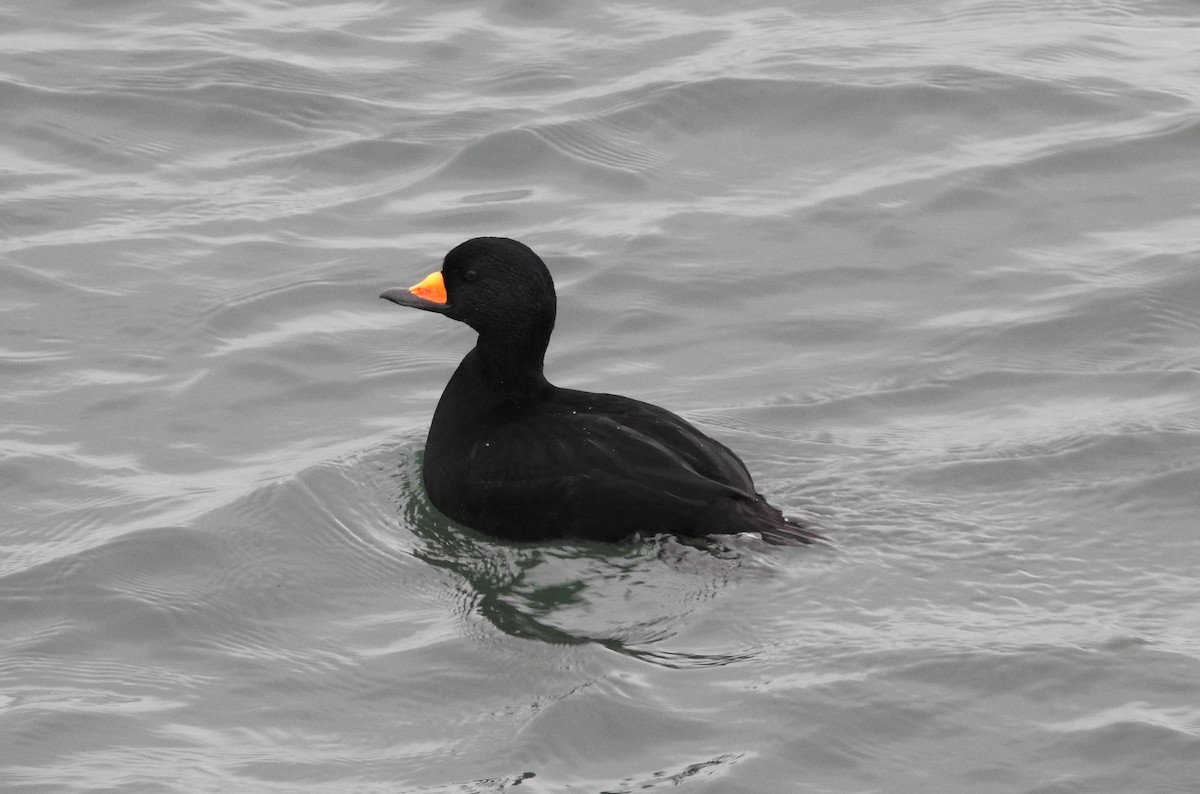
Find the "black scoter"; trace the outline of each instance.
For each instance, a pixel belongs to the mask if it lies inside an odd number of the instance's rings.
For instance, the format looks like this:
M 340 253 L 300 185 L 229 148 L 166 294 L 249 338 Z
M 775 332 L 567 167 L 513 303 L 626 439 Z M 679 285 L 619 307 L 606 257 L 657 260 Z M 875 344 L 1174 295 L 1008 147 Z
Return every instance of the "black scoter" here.
M 556 295 L 552 278 L 542 259 L 523 243 L 507 238 L 483 237 L 466 241 L 448 252 L 441 268 L 413 287 L 386 290 L 380 297 L 400 305 L 438 313 L 471 326 L 478 334 L 476 346 L 463 359 L 444 390 L 433 417 L 424 454 L 423 481 L 432 504 L 445 515 L 479 532 L 511 540 L 530 541 L 567 537 L 614 542 L 632 535 L 704 536 L 755 533 L 772 544 L 791 545 L 823 540 L 820 533 L 784 515 L 757 493 L 747 468 L 729 448 L 705 435 L 682 418 L 658 406 L 621 396 L 555 387 L 545 378 L 542 365 L 556 317 Z

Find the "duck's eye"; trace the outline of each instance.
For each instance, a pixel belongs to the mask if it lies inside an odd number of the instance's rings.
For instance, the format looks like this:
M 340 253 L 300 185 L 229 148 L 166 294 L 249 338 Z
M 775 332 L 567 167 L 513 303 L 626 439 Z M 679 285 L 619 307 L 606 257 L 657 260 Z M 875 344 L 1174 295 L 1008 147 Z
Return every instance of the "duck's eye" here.
M 477 281 L 479 277 L 478 272 L 472 269 L 468 269 L 463 275 L 464 280 L 469 283 L 473 283 Z

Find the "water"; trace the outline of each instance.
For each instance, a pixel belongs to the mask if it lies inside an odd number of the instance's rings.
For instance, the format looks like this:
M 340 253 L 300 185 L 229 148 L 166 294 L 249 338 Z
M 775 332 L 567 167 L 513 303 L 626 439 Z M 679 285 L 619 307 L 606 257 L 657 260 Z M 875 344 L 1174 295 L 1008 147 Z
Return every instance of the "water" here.
M 700 792 L 1194 792 L 1200 773 L 1200 593 L 1196 531 L 1200 504 L 1200 13 L 1193 2 L 681 4 L 217 2 L 49 1 L 0 10 L 0 500 L 0 788 L 14 792 L 614 792 L 679 789 Z M 547 363 L 558 384 L 637 395 L 680 412 L 739 451 L 773 503 L 820 520 L 837 543 L 832 549 L 695 549 L 674 543 L 503 545 L 454 528 L 432 510 L 418 485 L 423 434 L 444 382 L 473 340 L 465 327 L 377 300 L 380 290 L 417 281 L 458 241 L 484 233 L 518 237 L 544 254 L 560 286 L 560 321 Z

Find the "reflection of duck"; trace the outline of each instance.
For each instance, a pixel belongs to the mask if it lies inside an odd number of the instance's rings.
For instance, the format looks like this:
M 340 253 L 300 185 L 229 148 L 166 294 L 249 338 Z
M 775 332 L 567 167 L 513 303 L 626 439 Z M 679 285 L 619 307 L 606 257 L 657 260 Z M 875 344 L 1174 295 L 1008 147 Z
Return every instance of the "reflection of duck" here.
M 622 396 L 557 388 L 544 379 L 543 360 L 555 321 L 556 299 L 552 277 L 541 259 L 527 246 L 507 238 L 475 238 L 449 251 L 440 270 L 410 289 L 390 289 L 380 296 L 400 305 L 441 313 L 478 331 L 477 346 L 467 354 L 445 388 L 432 420 L 424 460 L 423 479 L 431 502 L 446 515 L 480 532 L 517 541 L 565 537 L 613 541 L 635 533 L 692 536 L 754 532 L 774 544 L 800 544 L 822 539 L 815 531 L 788 520 L 757 493 L 746 467 L 732 451 L 665 409 Z

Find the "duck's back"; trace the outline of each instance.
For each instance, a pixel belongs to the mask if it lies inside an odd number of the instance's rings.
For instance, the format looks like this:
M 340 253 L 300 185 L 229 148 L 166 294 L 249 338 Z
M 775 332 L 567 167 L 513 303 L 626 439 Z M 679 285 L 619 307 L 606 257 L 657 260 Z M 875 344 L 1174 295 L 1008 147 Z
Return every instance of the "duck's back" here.
M 425 481 L 431 500 L 443 513 L 481 531 L 510 539 L 529 540 L 568 536 L 612 541 L 634 534 L 710 535 L 754 531 L 783 523 L 783 517 L 756 494 L 749 472 L 733 452 L 665 409 L 625 397 L 550 387 L 542 398 L 532 403 L 497 406 L 485 414 L 466 419 L 449 433 L 432 430 L 425 460 Z

